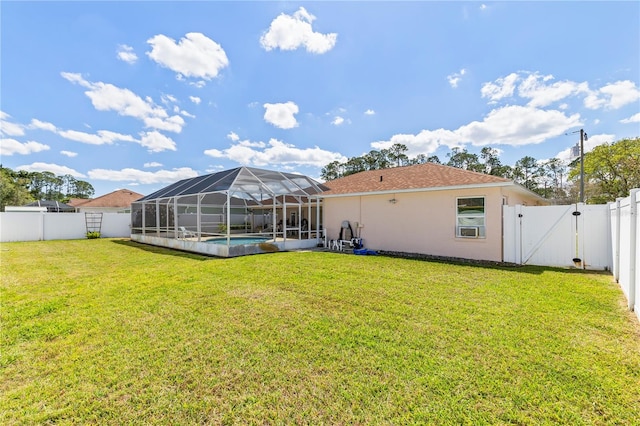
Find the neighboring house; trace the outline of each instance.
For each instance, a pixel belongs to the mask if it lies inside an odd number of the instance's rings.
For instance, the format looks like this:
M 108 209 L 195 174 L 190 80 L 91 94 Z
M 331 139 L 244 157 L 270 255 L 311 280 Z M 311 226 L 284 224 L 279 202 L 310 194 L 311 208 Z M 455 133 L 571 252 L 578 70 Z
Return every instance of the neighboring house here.
M 339 238 L 343 221 L 349 221 L 355 235 L 361 237 L 366 248 L 376 250 L 493 261 L 502 261 L 502 219 L 503 205 L 540 205 L 547 204 L 545 199 L 508 179 L 432 163 L 361 172 L 324 183 L 330 190 L 323 192 L 324 226 L 327 232 L 327 239 L 334 240 Z
M 131 203 L 143 197 L 143 195 L 127 189 L 121 189 L 93 199 L 84 200 L 80 199 L 70 199 L 69 204 L 75 207 L 76 212 L 101 212 L 105 213 L 110 212 L 117 212 L 126 213 L 130 212 Z
M 74 212 L 74 208 L 68 204 L 60 202 L 53 200 L 38 200 L 31 203 L 25 205 L 24 207 L 28 207 L 45 208 L 47 212 L 65 213 L 66 212 Z

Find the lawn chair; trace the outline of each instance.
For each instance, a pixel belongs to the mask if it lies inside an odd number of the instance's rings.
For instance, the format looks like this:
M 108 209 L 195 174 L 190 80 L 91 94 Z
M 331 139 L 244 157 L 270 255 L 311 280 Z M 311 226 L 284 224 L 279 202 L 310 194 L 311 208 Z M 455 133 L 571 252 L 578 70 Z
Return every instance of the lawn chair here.
M 179 228 L 178 237 L 183 239 L 191 237 L 196 237 L 197 235 L 195 232 L 188 230 L 183 226 L 180 226 Z

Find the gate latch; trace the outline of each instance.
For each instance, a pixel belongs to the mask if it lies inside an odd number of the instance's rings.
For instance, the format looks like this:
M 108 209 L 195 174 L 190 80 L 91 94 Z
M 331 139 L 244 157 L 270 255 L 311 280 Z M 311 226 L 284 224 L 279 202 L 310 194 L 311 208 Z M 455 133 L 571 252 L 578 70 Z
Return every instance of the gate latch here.
M 576 211 L 572 212 L 573 217 L 574 216 L 578 216 L 581 215 L 581 212 L 579 211 Z

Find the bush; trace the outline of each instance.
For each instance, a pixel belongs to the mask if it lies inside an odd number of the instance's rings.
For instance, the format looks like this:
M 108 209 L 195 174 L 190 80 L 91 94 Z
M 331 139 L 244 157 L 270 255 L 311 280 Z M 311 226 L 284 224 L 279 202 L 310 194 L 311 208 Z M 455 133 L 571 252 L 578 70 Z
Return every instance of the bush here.
M 100 232 L 96 231 L 86 232 L 86 237 L 89 239 L 95 239 L 100 238 L 101 235 Z

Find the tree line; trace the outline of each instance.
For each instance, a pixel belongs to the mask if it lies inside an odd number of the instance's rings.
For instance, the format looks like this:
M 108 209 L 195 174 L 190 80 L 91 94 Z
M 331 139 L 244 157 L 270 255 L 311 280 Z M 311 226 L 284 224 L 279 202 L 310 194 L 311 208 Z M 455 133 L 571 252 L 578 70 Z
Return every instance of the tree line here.
M 41 172 L 15 171 L 0 165 L 0 210 L 4 211 L 5 205 L 24 205 L 37 200 L 49 200 L 65 202 L 72 198 L 91 198 L 95 192 L 93 186 L 89 183 L 83 180 L 79 180 L 68 174 L 59 176 L 47 171 Z
M 443 163 L 438 156 L 428 156 L 421 154 L 411 158 L 406 153 L 409 149 L 403 144 L 394 144 L 389 149 L 373 150 L 361 156 L 349 158 L 346 162 L 333 161 L 322 168 L 321 178 L 328 181 L 364 171 L 427 163 L 436 163 L 509 179 L 542 196 L 560 203 L 573 203 L 578 199 L 580 172 L 580 158 L 568 164 L 556 157 L 542 162 L 530 156 L 523 157 L 512 166 L 502 164 L 497 150 L 490 147 L 483 147 L 479 154 L 471 153 L 464 148 L 453 148 L 446 156 L 447 160 Z M 628 196 L 630 189 L 640 187 L 640 138 L 623 139 L 616 142 L 602 144 L 584 155 L 585 200 L 590 203 L 603 203 Z

